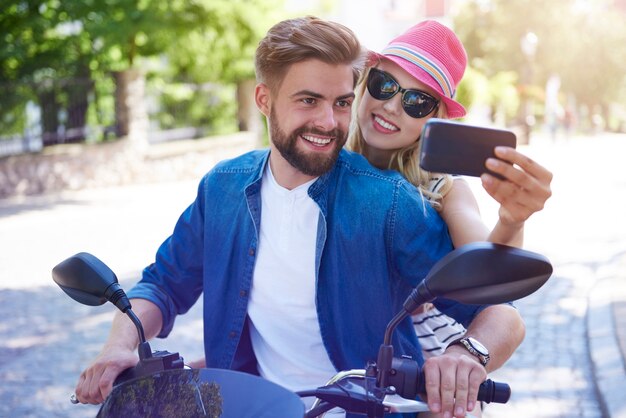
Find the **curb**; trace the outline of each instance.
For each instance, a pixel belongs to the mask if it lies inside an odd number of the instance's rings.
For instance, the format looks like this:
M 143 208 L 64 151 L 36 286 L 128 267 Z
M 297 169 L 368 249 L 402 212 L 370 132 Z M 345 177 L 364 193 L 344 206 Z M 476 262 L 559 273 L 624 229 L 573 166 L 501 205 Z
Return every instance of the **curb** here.
M 622 300 L 624 291 L 621 295 L 617 290 L 624 287 L 624 278 L 612 277 L 599 280 L 593 287 L 588 297 L 588 308 L 586 320 L 589 351 L 597 394 L 602 408 L 603 416 L 613 418 L 626 418 L 626 396 L 624 396 L 624 388 L 626 388 L 626 363 L 618 340 L 616 319 L 622 322 L 626 322 L 626 318 L 619 318 L 613 315 L 613 309 L 617 298 Z

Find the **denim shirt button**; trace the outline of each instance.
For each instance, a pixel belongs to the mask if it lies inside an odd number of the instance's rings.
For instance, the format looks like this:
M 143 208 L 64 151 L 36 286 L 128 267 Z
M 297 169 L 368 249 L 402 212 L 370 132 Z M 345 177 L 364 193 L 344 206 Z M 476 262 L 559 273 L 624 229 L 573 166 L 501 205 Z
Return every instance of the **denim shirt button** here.
M 246 297 L 248 293 L 246 290 L 240 290 L 239 294 L 240 294 L 241 297 Z
M 229 338 L 231 338 L 231 339 L 236 337 L 237 336 L 237 332 L 233 331 L 232 330 L 229 334 Z
M 250 248 L 249 250 L 249 254 L 250 256 L 254 256 L 255 252 L 254 248 Z

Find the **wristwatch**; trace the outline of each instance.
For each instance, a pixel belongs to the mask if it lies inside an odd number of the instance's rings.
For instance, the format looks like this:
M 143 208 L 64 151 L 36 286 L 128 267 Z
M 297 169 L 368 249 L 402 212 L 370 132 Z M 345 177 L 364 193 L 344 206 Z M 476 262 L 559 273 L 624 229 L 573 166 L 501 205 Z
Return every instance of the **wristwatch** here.
M 469 352 L 469 353 L 477 357 L 483 366 L 487 365 L 490 359 L 489 352 L 486 347 L 473 337 L 464 337 L 453 341 L 447 346 L 458 345 L 456 344 L 463 345 Z

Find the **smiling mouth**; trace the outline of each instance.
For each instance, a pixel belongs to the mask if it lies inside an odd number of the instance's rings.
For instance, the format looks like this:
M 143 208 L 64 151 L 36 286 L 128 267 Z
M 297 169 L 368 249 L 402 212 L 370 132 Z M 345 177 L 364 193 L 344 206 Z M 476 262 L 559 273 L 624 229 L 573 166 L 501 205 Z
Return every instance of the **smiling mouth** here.
M 399 128 L 395 125 L 387 121 L 381 117 L 375 114 L 373 116 L 374 123 L 378 125 L 386 130 L 391 131 L 399 131 Z
M 329 144 L 332 140 L 332 138 L 328 137 L 321 137 L 309 135 L 301 135 L 302 138 L 312 144 L 316 146 L 322 147 Z

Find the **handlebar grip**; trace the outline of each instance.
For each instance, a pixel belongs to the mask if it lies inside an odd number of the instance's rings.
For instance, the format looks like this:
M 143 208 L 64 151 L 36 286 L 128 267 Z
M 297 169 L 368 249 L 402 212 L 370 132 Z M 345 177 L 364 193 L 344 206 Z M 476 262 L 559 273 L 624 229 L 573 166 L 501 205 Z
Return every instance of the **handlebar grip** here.
M 495 402 L 496 403 L 506 403 L 509 401 L 511 393 L 511 389 L 508 384 L 501 382 L 497 382 L 487 378 L 479 387 L 478 396 L 477 395 L 478 400 L 487 403 Z M 425 386 L 425 379 L 422 371 L 418 383 L 418 393 L 426 393 Z
M 478 400 L 488 403 L 494 402 L 497 403 L 506 403 L 509 401 L 511 393 L 511 389 L 508 384 L 487 379 L 480 385 L 478 395 Z

